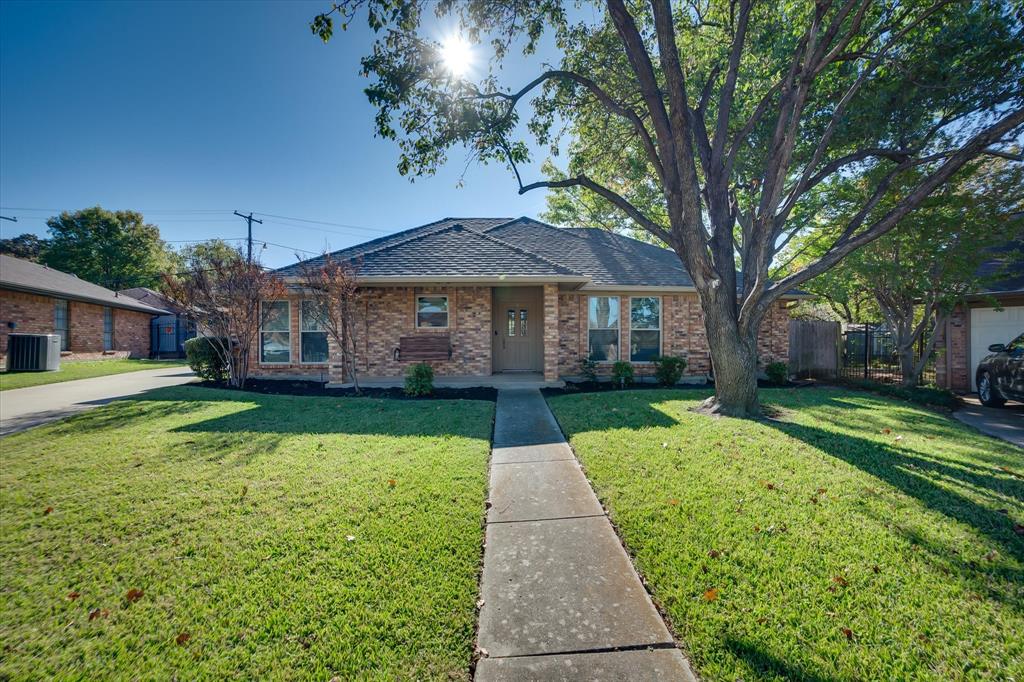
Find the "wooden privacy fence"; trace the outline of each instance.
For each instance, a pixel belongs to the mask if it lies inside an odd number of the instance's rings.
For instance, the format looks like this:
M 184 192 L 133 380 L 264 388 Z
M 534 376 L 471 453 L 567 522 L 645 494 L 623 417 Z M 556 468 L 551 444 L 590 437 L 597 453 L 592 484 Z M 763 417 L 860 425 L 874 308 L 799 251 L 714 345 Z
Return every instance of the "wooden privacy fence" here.
M 834 379 L 839 375 L 841 358 L 840 352 L 842 335 L 839 323 L 830 321 L 791 320 L 789 324 L 789 372 L 799 378 L 823 378 Z

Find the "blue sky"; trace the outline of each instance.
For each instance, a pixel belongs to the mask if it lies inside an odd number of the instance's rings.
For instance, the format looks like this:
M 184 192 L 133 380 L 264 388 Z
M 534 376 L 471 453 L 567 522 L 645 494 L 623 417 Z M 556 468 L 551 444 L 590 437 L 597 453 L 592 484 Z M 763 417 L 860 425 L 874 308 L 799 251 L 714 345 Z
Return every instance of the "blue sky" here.
M 462 188 L 456 187 L 465 167 L 465 153 L 455 149 L 447 166 L 436 176 L 411 182 L 396 173 L 397 145 L 373 136 L 373 111 L 362 91 L 368 81 L 359 75 L 359 58 L 368 52 L 373 37 L 362 19 L 325 46 L 309 32 L 308 21 L 329 2 L 20 2 L 0 1 L 0 203 L 2 215 L 17 216 L 18 224 L 0 220 L 0 234 L 45 233 L 45 220 L 57 210 L 96 206 L 142 210 L 168 241 L 243 236 L 246 224 L 230 211 L 252 211 L 374 229 L 358 229 L 261 216 L 265 224 L 254 226 L 256 238 L 293 248 L 268 247 L 262 258 L 270 266 L 294 262 L 294 248 L 315 252 L 344 246 L 446 216 L 534 216 L 545 207 L 542 190 L 518 197 L 513 176 L 499 166 L 470 166 Z M 521 84 L 537 73 L 544 50 L 531 62 L 520 60 L 505 68 L 510 84 Z M 537 176 L 540 158 L 524 179 Z

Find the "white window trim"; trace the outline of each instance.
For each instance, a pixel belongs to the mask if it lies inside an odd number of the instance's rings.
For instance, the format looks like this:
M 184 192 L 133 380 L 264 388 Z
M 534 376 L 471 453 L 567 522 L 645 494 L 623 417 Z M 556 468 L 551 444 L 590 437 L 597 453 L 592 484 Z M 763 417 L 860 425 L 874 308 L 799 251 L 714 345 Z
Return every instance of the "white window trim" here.
M 590 300 L 596 298 L 613 298 L 617 300 L 618 312 L 618 323 L 617 327 L 602 328 L 593 328 L 594 330 L 603 331 L 608 331 L 613 330 L 617 331 L 618 340 L 617 349 L 618 356 L 615 359 L 594 361 L 595 363 L 605 365 L 610 365 L 620 360 L 622 356 L 622 336 L 623 332 L 621 302 L 621 296 L 617 294 L 609 294 L 605 295 L 588 295 L 586 315 L 587 323 L 587 334 L 586 338 L 587 346 L 587 354 L 586 356 L 589 360 L 590 352 L 589 332 L 592 330 L 589 323 L 590 313 Z
M 320 330 L 304 330 L 303 326 L 304 306 L 301 304 L 306 300 L 311 299 L 304 299 L 304 301 L 300 301 L 299 308 L 299 333 L 298 356 L 300 365 L 315 366 L 329 366 L 330 358 L 329 354 L 330 342 L 329 336 L 326 329 Z M 323 333 L 327 339 L 328 345 L 328 360 L 321 362 L 308 362 L 302 360 L 302 334 L 311 332 L 314 333 Z
M 656 330 L 652 328 L 646 329 L 638 329 L 635 331 L 658 331 L 659 335 L 659 339 L 658 356 L 664 356 L 663 315 L 663 297 L 659 296 L 648 296 L 629 296 L 629 319 L 630 323 L 629 334 L 629 350 L 628 355 L 630 363 L 647 365 L 654 364 L 651 360 L 636 361 L 632 360 L 632 334 L 634 330 L 632 323 L 632 301 L 636 299 L 649 298 L 653 298 L 658 299 L 658 316 L 659 324 Z
M 416 294 L 414 297 L 414 324 L 416 329 L 436 330 L 447 329 L 451 329 L 451 317 L 452 313 L 450 296 L 446 294 Z M 443 327 L 427 326 L 421 326 L 419 322 L 419 300 L 422 298 L 444 298 L 446 303 L 446 323 Z
M 287 366 L 292 364 L 291 359 L 293 352 L 293 348 L 291 326 L 291 302 L 287 299 L 273 299 L 269 300 L 260 300 L 260 325 L 258 343 L 258 348 L 259 364 L 269 366 Z M 278 303 L 285 302 L 288 307 L 288 328 L 289 340 L 288 344 L 289 350 L 289 357 L 288 361 L 282 362 L 267 362 L 263 360 L 262 349 L 262 336 L 265 332 L 263 326 L 265 319 L 262 308 L 266 303 Z M 279 330 L 270 330 L 265 333 L 283 333 Z

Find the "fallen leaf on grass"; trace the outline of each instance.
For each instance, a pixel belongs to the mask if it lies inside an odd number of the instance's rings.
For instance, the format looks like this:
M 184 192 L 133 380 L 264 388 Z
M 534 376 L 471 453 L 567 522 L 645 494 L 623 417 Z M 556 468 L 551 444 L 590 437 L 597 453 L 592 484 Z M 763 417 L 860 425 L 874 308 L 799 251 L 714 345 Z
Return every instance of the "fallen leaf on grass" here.
M 762 484 L 766 489 L 771 490 L 775 489 L 775 484 L 771 482 L 767 481 L 762 481 Z
M 851 641 L 853 640 L 855 636 L 852 630 L 849 628 L 843 627 L 845 628 L 841 628 L 841 631 L 846 638 Z
M 67 598 L 71 601 L 75 601 L 76 600 L 81 596 L 79 592 L 75 591 L 72 591 L 67 594 Z
M 809 498 L 811 503 L 816 504 L 818 504 L 818 497 L 816 496 L 812 496 Z
M 43 515 L 47 515 L 51 514 L 54 510 L 54 509 L 51 505 L 44 510 Z
M 816 491 L 818 495 L 822 495 L 826 493 L 827 489 L 823 487 L 819 487 Z
M 667 500 L 667 504 L 671 505 L 672 506 L 676 506 L 679 504 L 679 500 L 675 498 L 672 498 Z
M 872 567 L 872 571 L 876 574 L 880 573 L 880 567 L 876 565 L 873 565 Z
M 190 633 L 186 632 L 180 632 L 175 639 L 176 645 L 182 646 L 187 643 L 190 639 Z
M 144 591 L 136 588 L 132 588 L 126 593 L 125 598 L 127 602 L 132 603 L 136 602 L 144 596 Z
M 892 431 L 891 428 L 886 427 L 881 430 L 881 433 L 886 435 L 891 434 Z
M 844 587 L 848 586 L 849 584 L 848 580 L 842 575 L 835 575 L 832 579 L 833 582 L 840 585 Z
M 109 615 L 109 610 L 97 608 L 89 612 L 88 620 L 92 621 L 99 618 L 107 618 Z
M 719 590 L 716 588 L 711 588 L 704 592 L 702 598 L 706 601 L 711 602 L 717 600 L 719 596 Z
M 984 556 L 985 559 L 989 561 L 994 561 L 998 555 L 998 552 L 994 549 L 993 549 Z
M 708 552 L 708 556 L 711 558 L 718 558 L 721 554 L 720 550 L 713 549 Z
M 397 483 L 396 479 L 388 479 L 388 483 L 389 487 L 394 487 L 398 484 Z
M 352 535 L 348 535 L 347 534 L 346 539 L 348 542 L 352 542 L 355 541 L 356 537 Z

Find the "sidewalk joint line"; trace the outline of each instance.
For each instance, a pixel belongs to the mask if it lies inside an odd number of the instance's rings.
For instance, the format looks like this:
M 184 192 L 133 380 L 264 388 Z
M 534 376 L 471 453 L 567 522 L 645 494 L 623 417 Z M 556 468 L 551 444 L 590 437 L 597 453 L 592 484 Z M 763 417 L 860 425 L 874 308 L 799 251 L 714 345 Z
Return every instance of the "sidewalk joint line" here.
M 605 647 L 530 654 L 515 654 L 504 656 L 488 656 L 492 659 L 507 659 L 534 658 L 558 656 L 612 653 L 623 652 L 657 650 L 668 650 L 679 649 L 675 642 L 657 642 L 654 643 Z
M 498 521 L 487 521 L 488 525 L 497 524 L 526 523 L 563 520 L 581 519 L 605 517 L 608 516 L 604 513 L 599 514 L 591 514 L 570 516 L 554 517 L 548 517 L 533 519 L 521 519 Z

